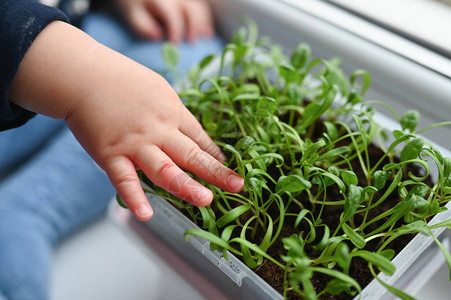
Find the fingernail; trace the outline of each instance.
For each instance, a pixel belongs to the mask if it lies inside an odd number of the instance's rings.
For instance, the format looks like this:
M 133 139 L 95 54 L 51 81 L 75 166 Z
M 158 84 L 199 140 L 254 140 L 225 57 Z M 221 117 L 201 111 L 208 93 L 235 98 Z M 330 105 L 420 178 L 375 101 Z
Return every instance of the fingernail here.
M 241 190 L 244 184 L 244 179 L 239 176 L 235 175 L 229 175 L 227 179 L 227 184 L 233 191 L 237 192 Z
M 139 207 L 136 213 L 139 217 L 143 217 L 144 218 L 152 216 L 153 213 L 151 208 L 148 204 L 142 203 Z

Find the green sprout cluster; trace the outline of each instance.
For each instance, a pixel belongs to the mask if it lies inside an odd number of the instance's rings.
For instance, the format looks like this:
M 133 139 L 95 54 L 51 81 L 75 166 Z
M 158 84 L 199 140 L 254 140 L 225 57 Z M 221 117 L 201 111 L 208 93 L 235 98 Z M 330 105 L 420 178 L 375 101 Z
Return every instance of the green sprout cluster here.
M 266 259 L 275 264 L 284 275 L 284 296 L 294 292 L 306 299 L 316 299 L 324 294 L 358 294 L 363 287 L 350 275 L 351 261 L 358 258 L 365 260 L 374 278 L 379 279 L 376 270 L 391 276 L 396 270 L 391 260 L 396 253 L 390 247 L 391 242 L 405 234 L 418 233 L 432 235 L 431 229 L 451 225 L 451 220 L 431 226 L 426 223 L 434 215 L 445 210 L 451 191 L 451 160 L 417 134 L 438 125 L 417 131 L 419 112 L 411 110 L 400 116 L 391 110 L 400 127 L 392 132 L 386 132 L 373 118 L 376 105 L 388 105 L 374 101 L 363 101 L 364 95 L 370 84 L 370 76 L 364 70 L 356 70 L 348 79 L 339 66 L 340 60 L 311 59 L 310 47 L 302 43 L 289 55 L 285 55 L 280 47 L 267 39 L 258 37 L 256 25 L 250 24 L 248 28 L 241 28 L 220 54 L 208 56 L 190 71 L 179 95 L 217 145 L 221 147 L 228 158 L 226 164 L 245 179 L 245 187 L 240 194 L 229 193 L 205 183 L 214 193 L 213 203 L 208 207 L 195 207 L 176 198 L 157 186 L 148 193 L 158 194 L 184 210 L 202 229 L 189 229 L 184 236 L 198 236 L 210 241 L 211 249 L 239 257 L 252 269 L 258 268 Z M 316 273 L 324 274 L 330 280 L 321 291 L 314 287 L 311 280 Z M 282 243 L 286 253 L 274 258 L 267 252 L 278 242 Z M 337 225 L 327 225 L 323 220 L 331 206 L 337 217 Z M 394 204 L 383 212 L 372 213 L 393 195 L 397 198 Z M 166 46 L 166 56 L 171 66 L 176 67 L 174 50 Z M 380 281 L 394 294 L 404 299 L 410 299 L 409 295 Z M 451 257 L 441 243 L 434 237 L 442 249 L 451 268 Z M 282 236 L 284 226 L 292 226 L 294 234 Z M 432 165 L 437 172 L 435 183 L 429 183 Z M 373 145 L 380 149 L 380 155 L 375 158 L 370 149 Z M 314 250 L 315 256 L 307 254 L 306 247 Z M 215 62 L 217 66 L 214 72 L 207 72 Z M 419 172 L 412 172 L 413 164 Z

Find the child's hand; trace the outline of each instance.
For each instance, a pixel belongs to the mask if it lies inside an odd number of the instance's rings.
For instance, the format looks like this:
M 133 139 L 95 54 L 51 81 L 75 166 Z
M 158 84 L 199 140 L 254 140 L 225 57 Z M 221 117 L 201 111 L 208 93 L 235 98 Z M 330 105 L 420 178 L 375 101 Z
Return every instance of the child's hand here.
M 212 36 L 214 32 L 212 15 L 209 7 L 205 0 L 116 0 L 120 10 L 127 20 L 130 25 L 137 33 L 143 37 L 153 39 L 161 39 L 165 33 L 167 39 L 173 42 L 178 42 L 185 38 L 191 42 L 200 37 Z
M 152 211 L 144 194 L 135 170 L 141 168 L 153 182 L 178 197 L 199 206 L 207 206 L 211 201 L 213 196 L 211 191 L 189 177 L 183 170 L 188 171 L 210 183 L 231 192 L 238 192 L 243 188 L 244 182 L 242 178 L 219 162 L 222 156 L 221 151 L 211 140 L 191 113 L 187 110 L 169 84 L 159 75 L 139 64 L 99 44 L 77 29 L 62 22 L 54 22 L 44 29 L 27 52 L 14 81 L 9 97 L 17 104 L 30 110 L 58 118 L 64 118 L 76 137 L 86 150 L 105 171 L 121 197 L 136 216 L 143 221 L 151 217 Z
M 147 201 L 142 192 L 135 168 L 141 168 L 153 182 L 181 199 L 199 206 L 209 205 L 213 196 L 211 191 L 189 177 L 183 170 L 189 171 L 208 182 L 231 192 L 239 192 L 243 186 L 243 180 L 216 159 L 221 159 L 221 152 L 204 131 L 194 117 L 181 102 L 177 95 L 165 80 L 157 74 L 141 66 L 126 60 L 118 61 L 113 60 L 116 55 L 102 56 L 116 66 L 122 73 L 107 74 L 97 79 L 98 83 L 90 95 L 75 106 L 66 118 L 67 123 L 79 141 L 96 161 L 106 172 L 122 198 L 138 218 L 146 219 L 149 215 Z

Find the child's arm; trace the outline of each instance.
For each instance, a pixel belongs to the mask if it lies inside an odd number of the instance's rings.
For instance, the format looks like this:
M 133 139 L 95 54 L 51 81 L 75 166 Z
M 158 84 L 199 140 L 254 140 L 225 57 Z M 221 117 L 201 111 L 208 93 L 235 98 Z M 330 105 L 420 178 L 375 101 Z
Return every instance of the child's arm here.
M 191 113 L 187 110 L 171 87 L 162 77 L 141 65 L 101 45 L 81 31 L 59 20 L 47 26 L 38 36 L 27 52 L 17 73 L 10 92 L 11 101 L 27 109 L 56 118 L 64 119 L 78 140 L 99 165 L 105 170 L 119 194 L 138 219 L 145 220 L 152 216 L 152 211 L 142 190 L 135 169 L 141 168 L 153 182 L 179 197 L 196 205 L 205 206 L 212 201 L 212 192 L 189 177 L 182 169 L 191 172 L 204 180 L 230 192 L 238 192 L 243 188 L 244 182 L 242 178 L 219 162 L 222 156 L 221 151 L 211 140 Z

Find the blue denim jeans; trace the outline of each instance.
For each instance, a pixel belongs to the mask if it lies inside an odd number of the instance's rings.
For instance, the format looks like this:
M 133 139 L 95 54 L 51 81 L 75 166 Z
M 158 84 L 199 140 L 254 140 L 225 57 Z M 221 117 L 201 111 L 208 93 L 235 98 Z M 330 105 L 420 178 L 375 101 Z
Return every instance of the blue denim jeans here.
M 48 298 L 49 276 L 53 248 L 64 238 L 103 215 L 115 192 L 106 175 L 85 152 L 61 120 L 55 120 L 39 115 L 21 127 L 0 133 L 0 299 L 40 300 Z M 160 51 L 161 43 L 140 40 L 129 33 L 122 24 L 109 16 L 97 14 L 88 14 L 82 24 L 82 29 L 98 41 L 158 72 L 164 69 Z M 181 57 L 179 68 L 185 70 L 205 56 L 220 51 L 223 43 L 216 38 L 199 41 L 193 44 L 183 43 L 179 45 Z

